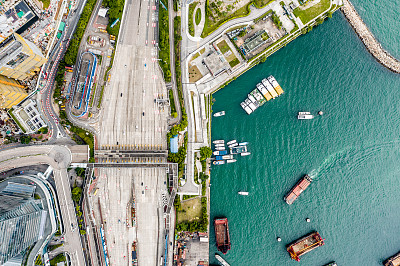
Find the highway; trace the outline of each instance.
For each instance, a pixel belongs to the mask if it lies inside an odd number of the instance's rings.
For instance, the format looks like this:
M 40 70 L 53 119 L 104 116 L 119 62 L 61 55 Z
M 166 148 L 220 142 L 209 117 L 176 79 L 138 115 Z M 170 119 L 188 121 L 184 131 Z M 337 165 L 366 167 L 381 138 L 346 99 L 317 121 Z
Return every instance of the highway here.
M 86 265 L 82 248 L 77 220 L 75 214 L 75 210 L 71 195 L 69 180 L 67 173 L 67 168 L 71 162 L 72 158 L 71 150 L 63 146 L 43 145 L 38 146 L 26 146 L 22 148 L 18 148 L 7 150 L 0 152 L 0 173 L 18 167 L 22 167 L 40 164 L 46 164 L 53 167 L 53 173 L 56 186 L 57 195 L 63 223 L 64 245 L 64 250 L 70 255 L 72 264 L 73 265 L 81 266 Z
M 167 149 L 166 134 L 168 129 L 167 120 L 169 108 L 159 104 L 156 100 L 169 99 L 161 71 L 157 62 L 158 54 L 158 6 L 155 0 L 146 1 L 142 0 L 126 0 L 109 83 L 105 88 L 99 122 L 98 146 L 100 151 L 96 151 L 97 155 L 102 150 L 120 150 L 125 152 L 130 150 L 163 151 Z M 130 263 L 132 242 L 137 240 L 138 258 L 139 265 L 157 266 L 164 252 L 165 241 L 164 237 L 163 206 L 167 204 L 166 172 L 164 168 L 160 168 L 148 166 L 144 168 L 135 167 L 111 168 L 100 168 L 97 182 L 98 194 L 91 199 L 96 220 L 103 223 L 108 252 L 109 265 L 118 266 Z M 131 210 L 126 206 L 136 196 L 136 219 L 137 227 L 127 227 Z M 161 163 L 166 162 L 166 158 L 162 157 L 158 159 Z
M 54 88 L 56 75 L 58 66 L 68 47 L 69 41 L 74 33 L 81 14 L 83 10 L 86 0 L 78 0 L 78 2 L 75 10 L 70 12 L 65 22 L 66 26 L 62 36 L 53 49 L 49 56 L 48 61 L 42 68 L 42 75 L 38 79 L 38 88 L 41 91 L 36 94 L 39 110 L 46 121 L 52 133 L 52 136 L 48 143 L 53 144 L 58 138 L 65 138 L 69 139 L 62 125 L 59 124 L 59 119 L 54 109 L 52 102 L 52 93 Z

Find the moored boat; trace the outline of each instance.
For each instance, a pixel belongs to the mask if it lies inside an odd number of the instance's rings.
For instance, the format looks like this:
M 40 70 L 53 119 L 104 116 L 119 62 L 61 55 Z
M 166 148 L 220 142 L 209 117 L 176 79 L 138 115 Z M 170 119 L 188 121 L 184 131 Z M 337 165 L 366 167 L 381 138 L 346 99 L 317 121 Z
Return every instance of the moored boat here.
M 243 153 L 247 152 L 247 146 L 239 146 L 231 148 L 230 149 L 230 153 L 232 154 L 236 154 Z
M 214 221 L 215 235 L 216 239 L 216 243 L 218 250 L 225 254 L 231 249 L 231 245 L 229 232 L 228 219 L 226 218 L 216 218 Z
M 223 140 L 215 140 L 214 139 L 213 144 L 224 144 L 225 141 Z
M 217 156 L 218 155 L 226 155 L 228 152 L 226 150 L 222 150 L 218 151 L 219 150 L 215 151 L 214 150 L 213 155 Z
M 216 144 L 213 146 L 218 147 L 225 147 L 225 144 Z
M 247 195 L 250 193 L 246 191 L 239 191 L 238 194 L 241 195 Z
M 237 146 L 240 144 L 236 143 L 232 143 L 234 144 L 228 145 L 228 148 L 232 148 Z
M 251 154 L 250 152 L 243 152 L 242 151 L 241 156 L 247 156 Z
M 298 112 L 298 114 L 297 118 L 300 120 L 307 120 L 312 119 L 315 117 L 309 112 Z
M 233 163 L 237 161 L 236 159 L 229 159 L 225 162 L 229 163 Z
M 213 161 L 213 164 L 216 165 L 220 165 L 225 164 L 225 161 L 221 160 L 220 160 Z
M 216 253 L 215 256 L 216 259 L 220 262 L 222 266 L 229 266 L 231 265 L 227 263 L 220 255 Z
M 309 175 L 305 175 L 303 178 L 298 181 L 298 182 L 289 192 L 284 198 L 287 204 L 291 205 L 299 196 L 310 184 L 312 181 L 311 177 Z
M 216 152 L 217 151 L 221 151 L 225 150 L 225 147 L 215 147 Z
M 224 116 L 225 115 L 225 111 L 222 111 L 218 112 L 212 115 L 215 117 Z
M 300 256 L 301 256 L 320 246 L 322 246 L 325 244 L 324 241 L 318 232 L 313 232 L 297 240 L 293 243 L 288 246 L 287 249 L 288 253 L 290 254 L 291 258 L 297 261 L 300 261 Z
M 244 146 L 248 145 L 248 142 L 243 142 L 239 143 L 239 146 Z
M 237 142 L 236 140 L 232 140 L 228 142 L 227 141 L 227 145 L 230 145 Z

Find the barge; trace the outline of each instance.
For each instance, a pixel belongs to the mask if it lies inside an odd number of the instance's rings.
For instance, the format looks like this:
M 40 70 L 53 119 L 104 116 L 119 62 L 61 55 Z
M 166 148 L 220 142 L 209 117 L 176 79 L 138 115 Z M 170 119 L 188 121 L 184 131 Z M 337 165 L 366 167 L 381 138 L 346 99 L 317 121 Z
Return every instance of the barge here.
M 299 196 L 310 184 L 312 181 L 311 177 L 309 175 L 305 175 L 303 178 L 298 181 L 298 182 L 289 192 L 284 198 L 287 204 L 291 205 Z
M 257 84 L 255 89 L 248 94 L 248 96 L 240 105 L 245 111 L 247 114 L 251 114 L 253 112 L 259 107 L 263 105 L 266 102 L 277 97 L 283 93 L 283 91 L 281 87 L 273 76 L 269 76 L 268 78 L 264 78 L 261 82 Z
M 384 266 L 400 266 L 400 252 L 398 252 L 398 253 L 391 257 L 385 261 L 383 262 Z
M 218 218 L 214 220 L 214 225 L 215 231 L 216 243 L 218 250 L 224 254 L 224 255 L 231 249 L 231 245 L 229 233 L 228 219 L 226 218 Z
M 322 239 L 319 233 L 317 232 L 313 232 L 297 240 L 293 243 L 288 246 L 287 250 L 293 260 L 300 261 L 300 256 L 301 256 L 325 244 L 324 241 L 326 239 Z

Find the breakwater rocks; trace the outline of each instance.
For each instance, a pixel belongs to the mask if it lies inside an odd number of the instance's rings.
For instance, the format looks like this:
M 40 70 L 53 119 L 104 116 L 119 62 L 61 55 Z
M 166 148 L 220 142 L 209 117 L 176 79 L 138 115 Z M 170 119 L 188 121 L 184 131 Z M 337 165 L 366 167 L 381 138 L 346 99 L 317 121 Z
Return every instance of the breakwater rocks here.
M 352 4 L 347 0 L 343 0 L 343 5 L 341 8 L 341 10 L 357 34 L 368 50 L 371 54 L 377 61 L 390 70 L 396 73 L 400 73 L 400 62 L 386 51 L 376 39 L 359 15 Z

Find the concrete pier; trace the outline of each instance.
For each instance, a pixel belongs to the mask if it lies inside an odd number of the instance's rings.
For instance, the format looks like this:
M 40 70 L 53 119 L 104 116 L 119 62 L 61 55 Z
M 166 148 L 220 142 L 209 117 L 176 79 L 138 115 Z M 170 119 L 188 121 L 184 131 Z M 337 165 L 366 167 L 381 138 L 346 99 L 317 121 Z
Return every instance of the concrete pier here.
M 343 5 L 341 8 L 341 10 L 357 34 L 368 50 L 371 54 L 377 61 L 390 70 L 396 73 L 400 73 L 400 62 L 386 51 L 376 39 L 357 12 L 354 7 L 349 0 L 343 0 Z

